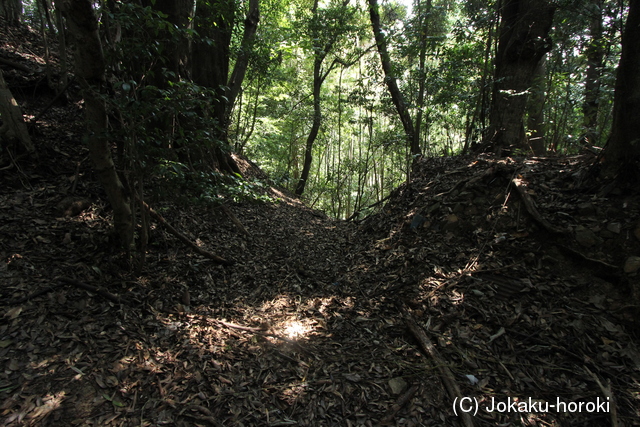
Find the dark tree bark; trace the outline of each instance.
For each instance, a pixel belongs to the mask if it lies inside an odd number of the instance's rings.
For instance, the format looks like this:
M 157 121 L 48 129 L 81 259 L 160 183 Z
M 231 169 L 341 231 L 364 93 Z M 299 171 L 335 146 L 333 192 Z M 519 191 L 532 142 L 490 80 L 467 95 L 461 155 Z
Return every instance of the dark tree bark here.
M 22 15 L 22 0 L 0 0 L 0 12 L 4 17 L 7 23 L 14 25 L 18 24 Z
M 76 77 L 81 86 L 85 104 L 84 108 L 88 130 L 87 138 L 89 151 L 98 179 L 105 189 L 114 213 L 114 227 L 121 242 L 128 251 L 133 241 L 133 224 L 129 198 L 117 174 L 112 157 L 110 145 L 106 137 L 107 125 L 107 113 L 104 100 L 101 93 L 106 83 L 105 76 L 105 65 L 102 48 L 98 31 L 98 23 L 90 0 L 58 0 L 57 5 L 65 16 L 68 27 L 75 40 L 76 50 L 75 56 L 76 66 Z
M 535 155 L 543 155 L 546 151 L 544 106 L 546 101 L 546 55 L 539 62 L 535 70 L 532 81 L 532 85 L 527 112 L 528 117 L 527 128 L 531 135 L 529 139 L 529 147 Z
M 249 9 L 244 24 L 243 38 L 241 44 L 241 50 L 234 66 L 234 68 L 228 83 L 227 106 L 225 110 L 225 117 L 224 122 L 227 133 L 230 125 L 230 119 L 231 113 L 234 107 L 244 79 L 248 66 L 253 44 L 259 21 L 259 0 L 249 0 Z
M 377 0 L 368 0 L 369 10 L 371 23 L 385 78 L 386 83 L 393 102 L 399 115 L 411 152 L 412 156 L 421 156 L 421 151 L 420 146 L 416 142 L 414 125 L 410 115 L 408 107 L 404 98 L 398 87 L 396 78 L 393 72 L 387 46 L 387 42 L 381 29 L 379 10 Z
M 217 141 L 214 156 L 220 170 L 227 172 L 240 174 L 240 170 L 229 152 L 224 151 L 222 147 L 228 147 L 228 131 L 230 115 L 234 104 L 241 87 L 248 64 L 250 52 L 259 19 L 258 0 L 251 0 L 245 23 L 242 45 L 242 50 L 236 62 L 233 73 L 229 76 L 231 54 L 230 47 L 235 24 L 236 4 L 234 0 L 221 0 L 214 2 L 198 0 L 195 21 L 200 40 L 193 44 L 192 61 L 192 77 L 194 82 L 212 89 L 215 93 L 215 97 L 212 101 L 212 114 L 217 123 L 214 136 Z
M 0 136 L 12 139 L 17 139 L 28 153 L 33 153 L 35 148 L 32 142 L 26 125 L 24 122 L 22 111 L 6 84 L 4 80 L 2 71 L 0 69 L 0 116 L 4 124 L 0 128 Z
M 483 148 L 491 148 L 500 156 L 503 147 L 525 147 L 524 117 L 528 95 L 537 66 L 544 54 L 550 51 L 552 45 L 549 35 L 555 8 L 550 2 L 537 0 L 505 0 L 502 9 L 499 42 L 495 65 L 495 73 L 489 126 L 484 136 Z
M 160 38 L 165 38 L 164 45 L 167 51 L 167 64 L 160 63 L 155 70 L 154 82 L 159 86 L 164 86 L 167 82 L 161 74 L 161 69 L 163 65 L 174 74 L 174 78 L 169 80 L 179 80 L 180 77 L 189 78 L 189 62 L 190 42 L 188 38 L 183 35 L 172 35 L 165 31 L 159 34 Z M 183 30 L 191 28 L 195 9 L 195 0 L 157 0 L 153 2 L 150 0 L 143 0 L 143 6 L 150 6 L 159 11 L 167 15 L 167 20 L 177 28 Z
M 583 107 L 584 124 L 585 132 L 584 138 L 589 145 L 596 145 L 598 141 L 597 127 L 598 123 L 598 115 L 599 107 L 598 102 L 600 90 L 600 80 L 604 61 L 605 51 L 603 36 L 602 0 L 592 0 L 589 12 L 591 13 L 589 29 L 590 35 L 590 40 L 586 50 L 587 64 L 585 83 L 585 99 Z
M 300 178 L 295 189 L 295 194 L 299 196 L 303 194 L 309 177 L 313 158 L 313 147 L 322 123 L 322 115 L 320 99 L 321 89 L 324 79 L 321 70 L 322 63 L 324 59 L 325 55 L 321 54 L 319 49 L 316 49 L 316 53 L 314 61 L 313 82 L 313 110 L 314 110 L 312 126 L 306 140 L 304 160 Z
M 640 75 L 638 71 L 640 67 L 640 0 L 631 0 L 622 40 L 622 49 L 615 87 L 612 130 L 610 138 L 605 153 L 605 161 L 603 171 L 604 177 L 610 177 L 634 171 L 638 173 L 633 164 L 640 156 Z

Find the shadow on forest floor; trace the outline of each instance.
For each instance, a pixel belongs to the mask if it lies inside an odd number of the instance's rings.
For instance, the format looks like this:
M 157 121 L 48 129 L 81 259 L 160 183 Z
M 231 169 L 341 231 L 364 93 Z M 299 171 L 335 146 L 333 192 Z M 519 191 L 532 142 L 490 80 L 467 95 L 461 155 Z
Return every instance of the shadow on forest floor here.
M 0 425 L 180 425 L 498 425 L 632 425 L 639 420 L 638 259 L 640 252 L 640 198 L 636 189 L 590 186 L 588 172 L 594 159 L 587 156 L 518 159 L 466 158 L 425 159 L 417 163 L 412 182 L 395 190 L 382 210 L 356 224 L 334 221 L 271 189 L 281 202 L 228 204 L 247 234 L 221 209 L 155 204 L 167 220 L 203 248 L 237 262 L 223 268 L 192 252 L 155 223 L 144 270 L 136 276 L 123 254 L 114 254 L 109 242 L 110 216 L 102 190 L 96 186 L 81 140 L 80 112 L 75 104 L 52 107 L 38 124 L 40 159 L 2 173 L 0 192 L 0 313 Z M 470 397 L 480 404 L 479 412 L 469 419 L 454 415 L 455 398 Z M 79 208 L 66 217 L 57 206 L 68 195 L 80 196 Z M 61 278 L 77 280 L 125 300 L 121 305 Z M 25 110 L 34 115 L 44 100 L 25 101 Z M 486 410 L 494 404 L 512 403 L 507 412 Z M 559 400 L 568 406 L 566 412 L 555 406 Z

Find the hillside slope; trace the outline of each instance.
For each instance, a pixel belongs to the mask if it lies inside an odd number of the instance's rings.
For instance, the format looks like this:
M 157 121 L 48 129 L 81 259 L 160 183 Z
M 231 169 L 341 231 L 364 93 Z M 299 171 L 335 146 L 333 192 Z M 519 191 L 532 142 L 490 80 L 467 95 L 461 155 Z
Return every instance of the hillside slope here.
M 278 203 L 228 203 L 225 208 L 181 206 L 165 201 L 151 202 L 167 221 L 200 247 L 236 262 L 223 267 L 185 247 L 165 226 L 154 221 L 144 269 L 135 273 L 130 259 L 110 245 L 110 212 L 101 189 L 96 184 L 82 143 L 81 111 L 71 87 L 70 103 L 55 106 L 40 118 L 35 130 L 40 157 L 22 160 L 3 170 L 0 191 L 0 312 L 0 426 L 288 425 L 331 426 L 370 425 L 426 426 L 485 425 L 549 425 L 566 426 L 637 425 L 640 419 L 640 372 L 637 319 L 640 196 L 635 188 L 606 187 L 589 177 L 594 159 L 588 156 L 523 159 L 445 158 L 421 160 L 415 167 L 412 181 L 397 189 L 379 211 L 357 223 L 333 221 L 273 187 L 266 190 Z M 28 116 L 36 116 L 50 98 L 24 91 L 18 97 Z M 455 416 L 452 403 L 459 397 L 475 397 L 482 409 L 472 417 Z M 13 46 L 16 61 L 38 61 L 36 50 L 25 43 Z M 486 407 L 515 400 L 526 402 L 522 412 L 487 411 Z M 78 197 L 79 207 L 68 212 L 60 203 L 69 196 Z M 543 406 L 559 400 L 578 412 Z

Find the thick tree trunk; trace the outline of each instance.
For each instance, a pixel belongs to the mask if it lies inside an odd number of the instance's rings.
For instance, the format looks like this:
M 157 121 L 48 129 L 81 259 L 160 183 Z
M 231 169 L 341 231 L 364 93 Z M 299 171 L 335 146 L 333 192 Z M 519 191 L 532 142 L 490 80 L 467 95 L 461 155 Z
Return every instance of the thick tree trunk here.
M 0 69 L 0 116 L 3 120 L 3 124 L 0 128 L 0 136 L 5 136 L 11 139 L 17 139 L 28 153 L 34 152 L 35 148 L 32 142 L 25 123 L 21 109 L 8 88 L 3 77 L 2 71 Z
M 0 0 L 0 11 L 8 23 L 14 25 L 18 24 L 22 15 L 22 0 Z
M 531 93 L 528 106 L 528 117 L 527 128 L 530 133 L 529 146 L 534 155 L 542 155 L 546 152 L 544 107 L 546 100 L 546 55 L 539 62 L 535 70 L 532 84 Z
M 192 78 L 195 83 L 212 89 L 215 93 L 215 99 L 212 100 L 211 113 L 216 122 L 216 127 L 213 131 L 213 136 L 215 140 L 214 156 L 217 168 L 224 172 L 240 174 L 240 170 L 230 154 L 222 148 L 228 146 L 227 123 L 228 116 L 227 109 L 231 108 L 227 100 L 227 87 L 229 74 L 230 48 L 235 19 L 236 3 L 232 0 L 221 0 L 213 3 L 202 0 L 197 0 L 195 26 L 200 37 L 199 41 L 193 43 L 193 49 L 191 58 Z M 236 84 L 241 85 L 242 81 L 238 79 Z
M 109 143 L 106 137 L 107 125 L 107 115 L 105 105 L 101 94 L 105 81 L 105 64 L 98 31 L 98 23 L 90 0 L 65 0 L 56 2 L 65 16 L 69 29 L 75 39 L 76 51 L 75 57 L 76 63 L 76 77 L 80 83 L 85 103 L 85 114 L 89 132 L 87 136 L 89 152 L 95 168 L 97 176 L 106 192 L 114 212 L 114 226 L 121 242 L 128 251 L 133 241 L 133 234 L 132 213 L 130 207 L 129 198 L 116 172 Z
M 161 31 L 158 37 L 167 39 L 163 43 L 166 49 L 167 63 L 159 63 L 155 70 L 154 81 L 160 86 L 166 85 L 166 80 L 162 74 L 162 67 L 165 67 L 174 74 L 174 77 L 168 80 L 179 80 L 180 77 L 189 78 L 189 63 L 190 41 L 182 35 L 177 36 L 171 35 L 165 31 Z M 143 6 L 150 6 L 159 11 L 167 15 L 167 20 L 177 28 L 183 30 L 191 28 L 195 10 L 195 0 L 143 0 Z
M 412 156 L 417 156 L 421 155 L 421 149 L 415 138 L 415 131 L 408 107 L 401 92 L 398 87 L 396 78 L 392 70 L 391 62 L 387 47 L 387 43 L 381 28 L 380 19 L 377 0 L 368 0 L 371 23 L 382 66 L 385 76 L 386 83 L 393 102 L 397 110 L 404 129 L 408 144 L 409 144 Z
M 640 67 L 640 0 L 631 0 L 629 10 L 622 41 L 622 49 L 615 87 L 612 130 L 610 138 L 605 154 L 605 162 L 602 174 L 607 177 L 634 170 L 639 172 L 632 165 L 640 156 L 640 75 L 638 71 Z
M 213 89 L 216 94 L 216 98 L 213 102 L 213 112 L 220 128 L 224 130 L 227 104 L 225 100 L 227 92 L 225 87 L 228 83 L 231 39 L 233 33 L 235 12 L 235 0 L 221 0 L 212 5 L 209 1 L 198 0 L 195 20 L 196 28 L 201 39 L 193 43 L 192 64 L 192 78 L 195 83 Z
M 506 0 L 502 9 L 502 18 L 496 64 L 490 116 L 490 124 L 484 136 L 483 147 L 490 147 L 500 156 L 503 147 L 524 148 L 526 140 L 524 129 L 524 116 L 529 92 L 537 65 L 545 53 L 551 50 L 551 42 L 549 34 L 555 9 L 549 2 L 537 0 Z

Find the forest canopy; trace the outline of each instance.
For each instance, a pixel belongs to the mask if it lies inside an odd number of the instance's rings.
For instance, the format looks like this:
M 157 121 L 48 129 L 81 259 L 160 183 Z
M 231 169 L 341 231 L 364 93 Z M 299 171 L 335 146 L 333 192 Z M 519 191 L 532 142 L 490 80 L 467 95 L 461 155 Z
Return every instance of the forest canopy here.
M 95 147 L 102 146 L 102 155 L 94 158 L 98 170 L 124 170 L 127 179 L 114 173 L 100 175 L 113 205 L 146 176 L 165 183 L 160 187 L 180 193 L 187 187 L 198 199 L 213 202 L 230 193 L 242 197 L 252 194 L 252 184 L 243 179 L 232 153 L 248 157 L 270 175 L 274 181 L 337 219 L 361 215 L 411 175 L 411 165 L 419 156 L 447 156 L 470 152 L 490 151 L 502 155 L 541 155 L 547 153 L 575 153 L 582 149 L 600 150 L 612 135 L 617 68 L 620 61 L 625 20 L 630 11 L 624 2 L 597 0 L 548 1 L 358 0 L 244 0 L 36 1 L 3 0 L 2 12 L 8 21 L 23 21 L 45 34 L 59 52 L 63 73 L 49 78 L 60 92 L 66 85 L 74 67 L 64 52 L 69 44 L 76 46 L 75 69 L 87 101 Z M 127 227 L 126 202 L 115 218 Z M 624 153 L 638 144 L 628 140 L 619 152 Z M 112 161 L 109 147 L 117 146 L 117 157 Z M 637 41 L 630 34 L 628 46 Z M 87 60 L 87 51 L 97 55 Z

